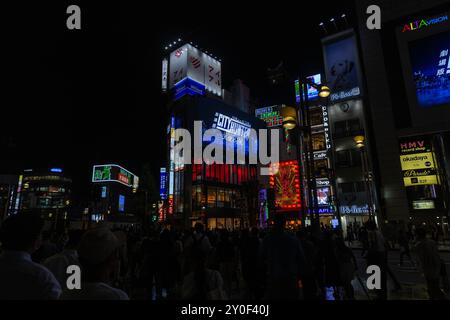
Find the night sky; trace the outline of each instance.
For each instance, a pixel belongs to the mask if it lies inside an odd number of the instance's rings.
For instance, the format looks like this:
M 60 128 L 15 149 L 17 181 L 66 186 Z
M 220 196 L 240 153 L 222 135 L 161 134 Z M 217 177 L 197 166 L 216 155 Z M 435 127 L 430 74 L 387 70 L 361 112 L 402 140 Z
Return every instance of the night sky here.
M 73 177 L 75 192 L 82 192 L 90 181 L 91 167 L 94 163 L 116 162 L 138 174 L 143 163 L 150 163 L 156 175 L 165 158 L 164 134 L 165 130 L 165 104 L 160 92 L 161 60 L 165 45 L 179 38 L 191 40 L 222 59 L 223 83 L 226 89 L 234 79 L 240 78 L 249 86 L 253 97 L 263 106 L 275 103 L 292 103 L 295 99 L 292 85 L 276 88 L 269 87 L 265 77 L 267 67 L 276 67 L 281 60 L 291 77 L 321 72 L 322 57 L 320 39 L 324 34 L 318 23 L 346 13 L 351 24 L 355 19 L 351 1 L 313 2 L 306 8 L 293 5 L 292 1 L 276 2 L 277 7 L 261 2 L 242 7 L 244 1 L 228 2 L 177 2 L 162 2 L 167 7 L 161 8 L 152 3 L 137 4 L 91 1 L 40 1 L 31 5 L 23 2 L 3 7 L 2 51 L 6 55 L 2 60 L 3 96 L 1 109 L 0 146 L 2 163 L 0 173 L 15 173 L 27 168 L 60 166 Z M 82 11 L 82 30 L 68 30 L 66 26 L 66 7 L 71 4 L 78 4 Z

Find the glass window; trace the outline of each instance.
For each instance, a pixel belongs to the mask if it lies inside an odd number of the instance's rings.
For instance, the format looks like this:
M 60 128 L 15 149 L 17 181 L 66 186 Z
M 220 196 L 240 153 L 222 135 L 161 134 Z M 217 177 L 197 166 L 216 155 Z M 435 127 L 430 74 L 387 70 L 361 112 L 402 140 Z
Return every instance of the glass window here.
M 352 119 L 348 120 L 348 127 L 351 132 L 359 131 L 361 129 L 360 122 L 360 121 L 357 117 L 356 119 Z
M 350 150 L 352 161 L 352 166 L 361 166 L 362 162 L 361 158 L 361 154 L 359 150 L 355 149 L 351 149 L 353 150 Z
M 342 193 L 353 193 L 354 191 L 354 186 L 353 182 L 348 182 L 346 183 L 339 183 L 339 188 L 340 188 Z
M 336 166 L 341 167 L 349 167 L 351 162 L 350 157 L 348 150 L 342 150 L 336 152 Z
M 310 112 L 310 118 L 311 124 L 312 126 L 319 125 L 323 124 L 323 120 L 322 113 L 321 109 L 311 109 Z
M 315 176 L 318 177 L 327 177 L 327 175 L 328 163 L 326 159 L 323 159 L 319 160 L 315 160 L 314 162 L 315 172 Z
M 345 134 L 346 130 L 346 121 L 337 121 L 339 122 L 335 122 L 334 127 L 334 134 L 339 137 L 339 136 L 341 137 Z
M 325 137 L 323 133 L 317 133 L 319 134 L 314 134 L 310 137 L 312 137 L 312 142 L 314 152 L 315 151 L 322 150 L 326 149 L 325 141 Z
M 217 188 L 215 187 L 208 187 L 208 192 L 207 197 L 208 207 L 216 207 L 217 193 Z

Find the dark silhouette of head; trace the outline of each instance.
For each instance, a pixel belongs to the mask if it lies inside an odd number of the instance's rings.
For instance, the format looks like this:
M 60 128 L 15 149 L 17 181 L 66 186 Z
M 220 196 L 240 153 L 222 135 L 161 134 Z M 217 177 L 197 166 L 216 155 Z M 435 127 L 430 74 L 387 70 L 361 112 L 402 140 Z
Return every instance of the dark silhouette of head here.
M 35 213 L 19 213 L 19 214 L 8 217 L 2 224 L 0 231 L 0 240 L 2 244 L 2 248 L 5 250 L 20 251 L 25 251 L 32 253 L 39 249 L 42 239 L 42 233 L 44 222 L 40 215 Z
M 197 222 L 194 227 L 195 232 L 198 233 L 203 233 L 204 231 L 204 227 L 202 223 L 198 222 Z
M 283 231 L 285 227 L 285 219 L 284 215 L 280 214 L 276 214 L 274 217 L 273 222 L 274 220 L 274 230 L 277 231 Z
M 415 231 L 416 234 L 418 239 L 425 239 L 427 234 L 426 229 L 422 227 L 418 227 Z

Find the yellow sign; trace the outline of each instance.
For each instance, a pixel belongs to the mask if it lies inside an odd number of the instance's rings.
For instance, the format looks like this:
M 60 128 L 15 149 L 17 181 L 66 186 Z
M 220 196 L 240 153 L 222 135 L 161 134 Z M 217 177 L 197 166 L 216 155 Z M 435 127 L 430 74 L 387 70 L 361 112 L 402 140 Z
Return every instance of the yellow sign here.
M 430 175 L 428 176 L 406 177 L 402 178 L 404 179 L 404 185 L 407 186 L 426 185 L 435 185 L 439 184 L 438 180 L 436 175 Z
M 433 158 L 433 154 L 432 152 L 429 152 L 425 153 L 420 153 L 408 155 L 402 155 L 400 156 L 401 166 L 403 171 L 407 170 L 424 169 L 435 168 L 435 166 Z

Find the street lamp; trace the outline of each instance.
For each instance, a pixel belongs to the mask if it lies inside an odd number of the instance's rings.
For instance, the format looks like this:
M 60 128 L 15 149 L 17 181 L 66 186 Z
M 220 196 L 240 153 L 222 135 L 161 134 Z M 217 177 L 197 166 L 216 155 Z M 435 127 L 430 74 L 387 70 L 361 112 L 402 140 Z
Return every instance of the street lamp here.
M 369 221 L 373 221 L 373 203 L 371 187 L 370 180 L 370 175 L 368 162 L 367 155 L 365 148 L 365 136 L 361 135 L 353 137 L 356 147 L 361 151 L 362 168 L 364 183 L 366 194 L 368 205 L 369 217 Z

